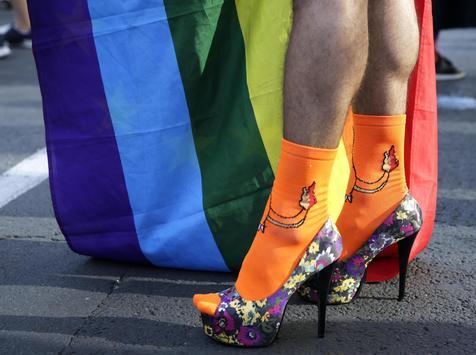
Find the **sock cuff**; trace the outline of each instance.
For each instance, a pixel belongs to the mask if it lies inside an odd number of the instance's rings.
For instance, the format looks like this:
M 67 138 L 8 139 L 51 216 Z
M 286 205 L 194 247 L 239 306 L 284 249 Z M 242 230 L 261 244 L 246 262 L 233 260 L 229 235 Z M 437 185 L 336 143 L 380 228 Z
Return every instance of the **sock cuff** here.
M 405 125 L 406 121 L 406 114 L 396 115 L 386 115 L 388 116 L 380 115 L 369 115 L 357 114 L 353 113 L 354 122 L 353 120 L 355 126 L 397 126 Z
M 282 137 L 282 142 L 281 146 L 283 152 L 303 158 L 318 160 L 334 160 L 337 154 L 338 148 L 330 149 L 324 148 L 320 148 L 309 146 L 301 145 L 290 141 Z

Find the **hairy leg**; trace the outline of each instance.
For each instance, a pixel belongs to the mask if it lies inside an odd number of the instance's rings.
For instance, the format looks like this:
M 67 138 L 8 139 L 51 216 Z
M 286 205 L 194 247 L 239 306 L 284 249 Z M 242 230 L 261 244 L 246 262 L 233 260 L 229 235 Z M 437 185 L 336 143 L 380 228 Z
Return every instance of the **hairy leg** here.
M 256 235 L 249 251 L 244 260 L 235 286 L 240 296 L 248 300 L 263 300 L 284 285 L 313 239 L 328 219 L 327 196 L 332 167 L 337 151 L 337 147 L 348 108 L 363 76 L 368 52 L 367 23 L 367 0 L 294 0 L 294 22 L 286 61 L 284 110 L 285 132 L 281 147 L 281 154 L 275 180 Z M 201 312 L 214 316 L 221 298 L 216 294 L 195 295 L 194 303 Z
M 365 76 L 353 103 L 354 118 L 353 123 L 354 135 L 352 163 L 354 172 L 349 181 L 345 205 L 337 221 L 337 225 L 344 238 L 343 260 L 353 254 L 367 241 L 371 234 L 392 212 L 401 202 L 408 191 L 405 176 L 404 162 L 405 116 L 408 80 L 417 59 L 419 44 L 419 30 L 413 0 L 369 0 L 369 55 Z
M 348 108 L 361 82 L 366 67 L 368 48 L 367 0 L 294 0 L 294 21 L 286 60 L 284 94 L 284 135 L 286 139 L 299 144 L 324 148 L 335 148 L 338 144 Z
M 419 32 L 415 9 L 414 0 L 369 0 L 368 7 L 369 35 L 369 52 L 368 63 L 364 79 L 353 104 L 353 112 L 371 115 L 391 115 L 402 114 L 406 112 L 407 83 L 417 59 L 419 48 Z

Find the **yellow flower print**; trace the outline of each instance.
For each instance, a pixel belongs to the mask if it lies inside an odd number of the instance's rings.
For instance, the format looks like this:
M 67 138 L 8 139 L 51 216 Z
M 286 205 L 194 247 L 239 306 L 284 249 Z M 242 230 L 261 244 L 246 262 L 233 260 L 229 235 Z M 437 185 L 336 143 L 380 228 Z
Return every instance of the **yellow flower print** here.
M 265 322 L 269 320 L 270 316 L 269 312 L 266 312 L 261 318 L 261 322 Z
M 255 309 L 255 305 L 253 301 L 244 301 L 240 308 L 245 312 L 254 311 Z
M 343 282 L 339 285 L 333 288 L 333 291 L 336 293 L 347 291 L 351 286 L 351 283 L 345 281 L 349 281 L 347 280 L 346 280 Z
M 259 314 L 256 309 L 255 304 L 253 301 L 246 301 L 242 306 L 240 310 L 239 311 L 240 314 L 242 314 L 243 324 L 247 325 L 255 323 L 259 317 Z
M 406 213 L 401 211 L 397 211 L 396 215 L 396 219 L 399 220 L 404 220 L 408 218 Z
M 225 343 L 232 344 L 237 344 L 237 341 L 232 337 L 234 336 L 230 336 L 226 335 L 223 331 L 223 333 L 217 334 L 215 334 L 215 338 L 216 337 L 221 341 Z
M 229 307 L 231 307 L 237 309 L 238 309 L 240 304 L 239 299 L 235 299 L 233 300 L 229 303 Z
M 337 296 L 333 297 L 333 303 L 346 303 L 348 301 L 347 298 L 347 297 L 340 296 Z
M 261 300 L 255 301 L 256 306 L 260 308 L 264 307 L 266 305 L 267 301 L 267 299 L 265 299 Z
M 305 275 L 300 273 L 289 278 L 283 286 L 285 290 L 290 290 L 294 288 L 298 282 L 303 281 L 306 279 Z
M 307 272 L 311 272 L 315 270 L 316 266 L 316 261 L 315 259 L 313 260 L 309 260 L 301 264 L 301 267 Z
M 212 326 L 206 325 L 204 327 L 205 334 L 209 336 L 212 336 L 213 332 L 212 328 L 210 327 Z
M 319 247 L 318 243 L 313 242 L 309 247 L 309 252 L 310 254 L 314 254 L 319 252 Z
M 343 282 L 343 285 L 348 287 L 349 288 L 355 285 L 356 281 L 355 279 L 351 278 L 347 279 L 346 278 Z
M 292 281 L 290 277 L 284 284 L 283 287 L 283 289 L 287 290 L 292 288 L 293 284 L 292 286 Z
M 243 325 L 248 326 L 256 324 L 260 316 L 259 313 L 255 312 L 251 313 L 247 313 L 242 317 L 243 321 Z
M 295 275 L 294 276 L 289 278 L 283 286 L 286 289 L 291 289 L 295 287 L 297 283 L 302 282 L 306 280 L 306 276 L 304 273 L 300 273 Z

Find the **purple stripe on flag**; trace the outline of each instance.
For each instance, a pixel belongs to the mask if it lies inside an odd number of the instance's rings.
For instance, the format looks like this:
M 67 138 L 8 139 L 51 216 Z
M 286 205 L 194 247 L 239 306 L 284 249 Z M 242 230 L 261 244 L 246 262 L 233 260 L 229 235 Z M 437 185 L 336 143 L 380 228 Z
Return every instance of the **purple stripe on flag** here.
M 87 1 L 50 0 L 46 1 L 29 1 L 30 16 L 32 21 L 33 47 L 41 87 L 47 139 L 52 197 L 58 222 L 71 248 L 78 253 L 103 258 L 137 262 L 148 262 L 141 252 L 138 242 L 114 132 L 102 82 L 92 31 Z

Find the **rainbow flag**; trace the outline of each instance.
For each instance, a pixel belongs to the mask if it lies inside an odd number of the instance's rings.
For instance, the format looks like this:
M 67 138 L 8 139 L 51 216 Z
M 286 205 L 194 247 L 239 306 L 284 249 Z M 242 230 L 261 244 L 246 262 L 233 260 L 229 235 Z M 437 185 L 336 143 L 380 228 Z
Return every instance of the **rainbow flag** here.
M 282 92 L 285 56 L 292 19 L 291 0 L 260 1 L 255 0 L 78 0 L 73 2 L 61 0 L 40 1 L 29 0 L 32 25 L 33 47 L 43 99 L 52 196 L 56 217 L 70 247 L 77 253 L 103 258 L 151 264 L 162 267 L 226 271 L 238 269 L 253 239 L 274 178 L 282 134 Z M 335 219 L 343 205 L 349 169 L 345 146 L 342 141 L 333 173 L 331 192 L 331 213 Z

